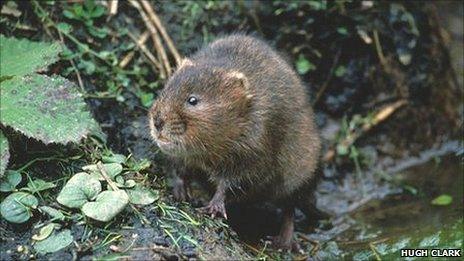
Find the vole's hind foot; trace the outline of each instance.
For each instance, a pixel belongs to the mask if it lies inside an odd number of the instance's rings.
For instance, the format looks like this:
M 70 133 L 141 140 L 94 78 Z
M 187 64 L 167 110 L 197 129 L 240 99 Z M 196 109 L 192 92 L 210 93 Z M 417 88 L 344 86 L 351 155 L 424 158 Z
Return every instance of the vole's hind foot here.
M 183 179 L 179 177 L 177 177 L 174 182 L 173 193 L 175 200 L 180 201 L 188 201 L 190 198 L 189 187 L 186 181 Z
M 285 206 L 283 209 L 283 218 L 281 228 L 279 234 L 276 236 L 272 237 L 272 247 L 278 249 L 296 252 L 301 252 L 301 249 L 298 243 L 294 238 L 294 206 Z
M 208 214 L 213 218 L 215 218 L 216 216 L 220 217 L 219 216 L 224 218 L 227 219 L 227 215 L 225 207 L 224 201 L 217 201 L 211 200 L 208 204 L 208 205 L 199 209 L 202 212 Z
M 301 247 L 297 241 L 293 239 L 290 240 L 282 238 L 281 236 L 276 236 L 272 237 L 272 245 L 271 243 L 272 248 L 285 251 L 290 251 L 294 253 L 302 253 L 302 251 Z

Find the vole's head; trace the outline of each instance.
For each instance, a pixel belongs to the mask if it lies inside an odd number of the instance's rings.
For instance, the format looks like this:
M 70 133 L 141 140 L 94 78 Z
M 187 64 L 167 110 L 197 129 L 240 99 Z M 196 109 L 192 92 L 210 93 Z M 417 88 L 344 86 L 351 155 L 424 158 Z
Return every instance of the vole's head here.
M 242 72 L 228 70 L 209 65 L 196 64 L 186 59 L 169 80 L 150 110 L 149 117 L 151 135 L 163 152 L 173 156 L 186 157 L 190 155 L 213 154 L 226 154 L 229 147 L 241 138 L 245 126 L 249 121 L 252 96 L 246 76 Z

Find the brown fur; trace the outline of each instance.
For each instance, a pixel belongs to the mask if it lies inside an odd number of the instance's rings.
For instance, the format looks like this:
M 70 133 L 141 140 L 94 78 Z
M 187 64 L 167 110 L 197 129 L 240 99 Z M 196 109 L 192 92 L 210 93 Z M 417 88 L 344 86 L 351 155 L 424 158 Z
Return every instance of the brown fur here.
M 242 35 L 232 35 L 217 40 L 182 62 L 162 91 L 149 113 L 151 133 L 161 150 L 188 168 L 198 168 L 206 172 L 214 184 L 225 184 L 225 189 L 231 191 L 234 198 L 262 197 L 268 200 L 283 202 L 290 200 L 293 193 L 314 178 L 314 173 L 319 158 L 320 142 L 308 96 L 302 83 L 295 71 L 270 47 L 264 42 L 253 37 Z M 192 93 L 200 100 L 196 106 L 188 105 L 187 100 Z M 162 126 L 158 131 L 154 125 L 157 120 Z

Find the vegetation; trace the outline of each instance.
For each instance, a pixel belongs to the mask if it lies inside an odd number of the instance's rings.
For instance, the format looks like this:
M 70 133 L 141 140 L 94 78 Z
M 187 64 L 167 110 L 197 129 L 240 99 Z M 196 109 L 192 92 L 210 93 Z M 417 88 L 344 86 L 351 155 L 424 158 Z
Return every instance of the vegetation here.
M 349 258 L 363 260 L 398 258 L 399 248 L 440 247 L 462 248 L 462 155 L 462 79 L 461 68 L 453 68 L 447 38 L 431 3 L 359 1 L 192 1 L 86 1 L 7 1 L 1 5 L 0 32 L 0 253 L 0 260 L 39 258 L 52 259 L 90 258 L 104 260 L 121 258 L 146 259 L 198 258 L 203 259 L 304 259 L 310 256 L 322 259 Z M 325 145 L 322 166 L 323 178 L 317 190 L 318 207 L 330 215 L 316 220 L 298 215 L 297 236 L 304 253 L 283 253 L 271 249 L 263 238 L 273 233 L 280 213 L 272 206 L 231 206 L 229 220 L 212 219 L 194 210 L 209 197 L 200 184 L 194 183 L 192 202 L 173 202 L 170 190 L 170 181 L 162 164 L 163 158 L 149 138 L 146 121 L 147 110 L 182 56 L 186 55 L 219 36 L 238 31 L 249 32 L 267 40 L 285 55 L 308 85 Z M 411 226 L 403 228 L 390 220 L 397 219 Z

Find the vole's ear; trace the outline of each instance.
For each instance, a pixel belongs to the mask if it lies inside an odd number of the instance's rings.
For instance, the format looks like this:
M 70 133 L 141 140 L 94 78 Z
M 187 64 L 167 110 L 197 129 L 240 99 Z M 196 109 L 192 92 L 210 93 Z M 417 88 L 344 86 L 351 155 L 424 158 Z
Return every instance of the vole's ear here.
M 253 94 L 251 93 L 248 79 L 243 73 L 236 71 L 231 71 L 226 73 L 226 82 L 227 82 L 232 85 L 237 87 L 239 88 L 232 88 L 233 93 L 234 92 L 238 92 L 235 94 L 244 95 L 246 99 L 250 99 L 253 98 Z
M 194 65 L 192 61 L 190 59 L 186 58 L 185 58 L 181 60 L 177 67 L 179 69 L 183 67 L 189 66 L 193 66 Z

